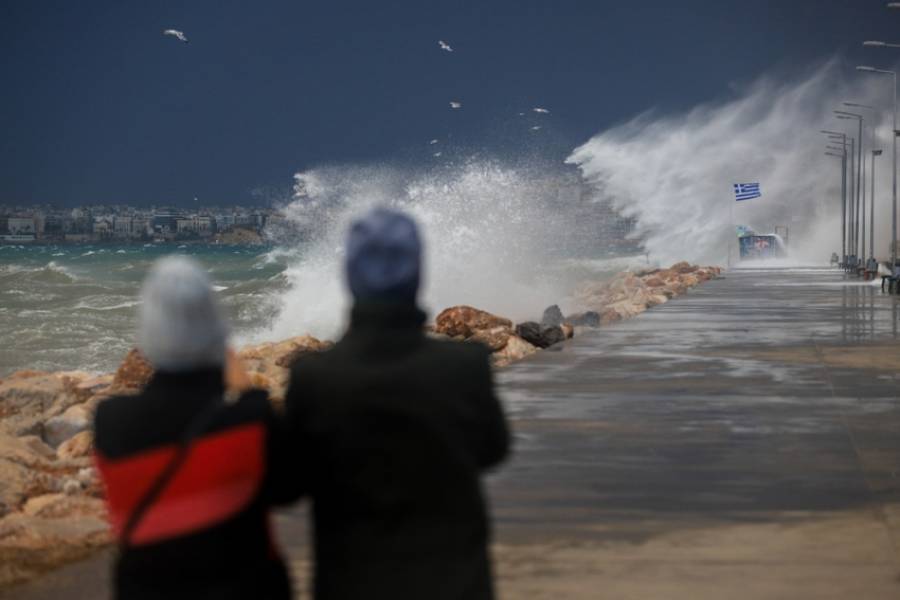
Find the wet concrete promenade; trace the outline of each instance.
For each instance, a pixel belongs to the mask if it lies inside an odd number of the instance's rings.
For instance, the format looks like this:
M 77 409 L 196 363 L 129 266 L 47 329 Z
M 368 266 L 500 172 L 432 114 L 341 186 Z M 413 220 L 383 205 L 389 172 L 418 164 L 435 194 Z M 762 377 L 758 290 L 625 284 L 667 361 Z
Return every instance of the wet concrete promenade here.
M 505 400 L 516 425 L 518 445 L 515 459 L 491 483 L 498 526 L 500 580 L 507 597 L 652 598 L 900 598 L 900 347 L 897 343 L 899 308 L 894 298 L 831 269 L 733 271 L 633 320 L 579 338 L 504 371 L 500 377 Z
M 585 335 L 501 371 L 499 385 L 516 432 L 515 457 L 489 480 L 496 526 L 496 566 L 502 598 L 748 599 L 753 598 L 900 599 L 900 345 L 897 340 L 900 309 L 895 298 L 829 269 L 732 271 L 634 319 Z M 52 574 L 3 598 L 104 598 L 106 555 Z M 280 518 L 281 537 L 299 575 L 307 569 L 303 508 L 290 510 Z

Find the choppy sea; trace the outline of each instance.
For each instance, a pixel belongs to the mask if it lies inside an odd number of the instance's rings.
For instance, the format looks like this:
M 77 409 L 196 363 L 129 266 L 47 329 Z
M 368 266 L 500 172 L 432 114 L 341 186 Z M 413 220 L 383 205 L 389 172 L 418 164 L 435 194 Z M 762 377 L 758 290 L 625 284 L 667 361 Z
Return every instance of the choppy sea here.
M 222 305 L 228 313 L 235 335 L 246 335 L 270 322 L 277 309 L 277 298 L 286 286 L 284 257 L 266 247 L 206 245 L 104 245 L 28 246 L 0 245 L 0 377 L 18 369 L 62 370 L 77 369 L 102 372 L 114 370 L 124 354 L 133 346 L 140 285 L 150 265 L 161 256 L 176 253 L 192 256 L 208 269 Z

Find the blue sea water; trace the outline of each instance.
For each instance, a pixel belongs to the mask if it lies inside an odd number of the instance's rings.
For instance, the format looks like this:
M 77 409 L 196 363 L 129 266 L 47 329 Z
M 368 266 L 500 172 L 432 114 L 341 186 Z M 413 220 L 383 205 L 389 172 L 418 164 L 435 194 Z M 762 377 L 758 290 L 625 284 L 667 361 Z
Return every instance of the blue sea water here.
M 229 317 L 235 334 L 243 335 L 266 326 L 278 310 L 278 298 L 287 286 L 285 257 L 264 246 L 189 245 L 161 244 L 105 245 L 0 245 L 0 377 L 19 369 L 111 371 L 133 345 L 140 285 L 151 264 L 161 256 L 177 253 L 193 257 L 208 269 L 220 300 Z

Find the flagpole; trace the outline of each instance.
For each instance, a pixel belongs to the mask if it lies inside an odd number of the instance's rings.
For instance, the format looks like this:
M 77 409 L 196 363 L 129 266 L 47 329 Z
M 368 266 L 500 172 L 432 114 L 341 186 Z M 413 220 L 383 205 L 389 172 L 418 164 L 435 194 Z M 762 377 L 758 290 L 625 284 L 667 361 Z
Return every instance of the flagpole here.
M 731 236 L 735 236 L 736 232 L 736 228 L 734 224 L 733 210 L 736 199 L 732 198 L 730 201 L 730 225 L 728 235 L 729 240 L 728 245 L 728 268 L 730 269 L 732 265 L 732 254 L 733 244 L 734 238 Z

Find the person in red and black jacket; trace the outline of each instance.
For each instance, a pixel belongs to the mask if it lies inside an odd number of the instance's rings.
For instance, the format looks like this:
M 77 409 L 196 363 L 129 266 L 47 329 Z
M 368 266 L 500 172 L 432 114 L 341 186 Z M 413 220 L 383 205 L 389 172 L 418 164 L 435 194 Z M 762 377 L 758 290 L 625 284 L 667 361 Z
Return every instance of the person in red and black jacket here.
M 290 580 L 271 535 L 270 510 L 274 505 L 291 502 L 302 495 L 301 478 L 281 421 L 275 414 L 264 391 L 249 389 L 249 381 L 226 346 L 227 331 L 206 274 L 188 258 L 167 258 L 155 266 L 143 287 L 138 346 L 157 371 L 140 395 L 115 397 L 100 403 L 95 416 L 95 449 L 97 465 L 105 486 L 110 521 L 119 546 L 114 575 L 115 597 L 123 599 L 166 598 L 238 598 L 291 599 Z M 230 388 L 244 389 L 235 401 L 226 401 L 226 378 Z

